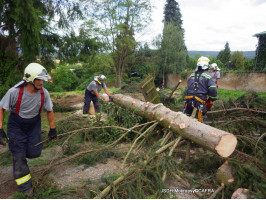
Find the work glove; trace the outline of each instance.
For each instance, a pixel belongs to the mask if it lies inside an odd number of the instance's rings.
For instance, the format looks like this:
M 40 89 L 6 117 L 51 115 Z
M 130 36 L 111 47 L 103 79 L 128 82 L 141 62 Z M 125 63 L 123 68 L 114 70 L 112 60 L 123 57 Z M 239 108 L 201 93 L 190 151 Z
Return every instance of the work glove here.
M 57 132 L 55 128 L 51 128 L 49 132 L 48 136 L 50 140 L 57 138 Z
M 4 141 L 2 140 L 5 139 L 7 140 L 7 137 L 3 129 L 0 129 L 0 145 L 5 145 Z
M 213 106 L 213 100 L 210 98 L 208 98 L 206 102 L 206 107 L 207 111 L 210 111 L 212 106 Z

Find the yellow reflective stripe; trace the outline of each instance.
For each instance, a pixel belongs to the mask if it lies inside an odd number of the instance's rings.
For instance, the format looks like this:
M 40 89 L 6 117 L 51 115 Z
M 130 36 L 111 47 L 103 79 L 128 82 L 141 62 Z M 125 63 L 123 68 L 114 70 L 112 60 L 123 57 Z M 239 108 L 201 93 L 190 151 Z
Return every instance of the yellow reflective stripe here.
M 209 88 L 213 87 L 217 87 L 214 85 L 210 86 Z
M 185 96 L 185 99 L 189 99 L 194 97 L 193 96 Z
M 198 115 L 198 121 L 202 123 L 203 123 L 203 115 L 201 110 L 199 110 Z
M 97 81 L 101 86 L 101 83 L 98 79 Z
M 207 78 L 207 79 L 211 79 L 211 76 L 205 73 L 204 73 L 201 75 Z
M 199 101 L 200 103 L 205 104 L 205 101 L 196 96 L 195 95 L 195 99 Z M 185 96 L 185 99 L 189 99 L 193 98 L 193 96 Z
M 26 182 L 31 179 L 31 175 L 29 174 L 21 178 L 17 179 L 14 180 L 17 182 L 17 185 L 20 185 Z

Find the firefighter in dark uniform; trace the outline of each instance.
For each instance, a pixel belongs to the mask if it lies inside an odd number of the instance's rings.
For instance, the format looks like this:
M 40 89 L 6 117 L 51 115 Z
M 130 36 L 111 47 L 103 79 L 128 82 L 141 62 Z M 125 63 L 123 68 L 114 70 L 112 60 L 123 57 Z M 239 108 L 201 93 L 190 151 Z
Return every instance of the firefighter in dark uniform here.
M 90 104 L 92 100 L 95 109 L 96 117 L 100 118 L 100 106 L 99 99 L 101 99 L 99 92 L 101 91 L 102 87 L 107 95 L 108 95 L 109 99 L 105 99 L 104 101 L 110 101 L 112 100 L 110 96 L 110 94 L 107 88 L 105 81 L 106 81 L 106 77 L 103 75 L 98 75 L 100 76 L 95 76 L 93 81 L 88 85 L 85 91 L 84 105 L 83 110 L 83 115 L 81 115 L 85 118 L 88 117 L 88 113 L 90 108 Z
M 198 60 L 196 69 L 194 73 L 192 73 L 188 79 L 187 84 L 186 96 L 185 98 L 186 100 L 183 112 L 188 116 L 192 116 L 191 115 L 193 111 L 195 107 L 197 109 L 195 118 L 196 117 L 201 122 L 205 122 L 207 118 L 207 108 L 210 109 L 210 108 L 217 96 L 217 89 L 216 84 L 209 73 L 207 71 L 209 67 L 209 59 L 206 57 L 201 56 Z
M 38 158 L 41 154 L 42 148 L 42 144 L 36 146 L 34 145 L 42 141 L 41 132 L 41 115 L 42 110 L 46 111 L 48 120 L 50 126 L 49 139 L 53 139 L 57 137 L 57 133 L 55 128 L 53 106 L 50 96 L 47 90 L 41 86 L 44 82 L 51 78 L 44 67 L 37 63 L 31 63 L 25 68 L 23 80 L 8 90 L 8 91 L 2 99 L 0 103 L 0 143 L 3 144 L 3 139 L 8 140 L 8 145 L 13 157 L 13 172 L 14 178 L 21 192 L 22 192 L 26 195 L 32 196 L 33 194 L 30 171 L 27 162 L 27 158 Z M 10 111 L 10 114 L 7 125 L 7 137 L 3 129 L 3 123 L 5 112 L 3 112 L 6 110 Z

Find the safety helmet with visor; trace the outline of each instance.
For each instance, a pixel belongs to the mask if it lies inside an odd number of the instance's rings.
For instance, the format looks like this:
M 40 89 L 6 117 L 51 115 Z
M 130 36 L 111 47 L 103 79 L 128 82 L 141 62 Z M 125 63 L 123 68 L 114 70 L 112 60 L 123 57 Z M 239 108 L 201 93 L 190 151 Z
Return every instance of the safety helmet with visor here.
M 24 72 L 24 75 L 23 80 L 27 82 L 33 83 L 35 79 L 39 79 L 42 80 L 47 81 L 52 78 L 51 77 L 48 73 L 46 69 L 41 65 L 37 63 L 31 63 L 25 68 Z
M 209 64 L 210 60 L 206 57 L 202 56 L 198 59 L 197 64 L 197 66 L 195 70 L 196 71 L 200 70 L 199 69 L 199 68 L 204 69 L 204 70 L 209 68 Z
M 101 84 L 106 81 L 106 76 L 104 75 L 98 75 L 100 76 L 95 76 L 94 79 L 96 81 L 100 84 Z
M 216 63 L 212 63 L 214 64 L 211 64 L 210 68 L 215 70 L 220 71 L 220 69 Z

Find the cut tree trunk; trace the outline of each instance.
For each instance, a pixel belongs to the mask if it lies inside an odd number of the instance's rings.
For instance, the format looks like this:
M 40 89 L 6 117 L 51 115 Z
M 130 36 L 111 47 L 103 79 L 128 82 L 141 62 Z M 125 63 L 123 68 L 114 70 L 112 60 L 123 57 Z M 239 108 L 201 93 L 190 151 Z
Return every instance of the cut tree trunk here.
M 181 112 L 175 112 L 167 108 L 161 104 L 153 104 L 149 102 L 144 102 L 125 95 L 120 94 L 113 95 L 113 102 L 123 107 L 129 109 L 146 118 L 149 120 L 157 120 L 162 127 L 168 128 L 175 133 L 179 134 L 183 137 L 196 143 L 214 152 L 223 157 L 227 157 L 231 155 L 235 149 L 237 142 L 236 137 L 232 134 L 215 128 L 199 122 L 197 120 L 187 116 Z

